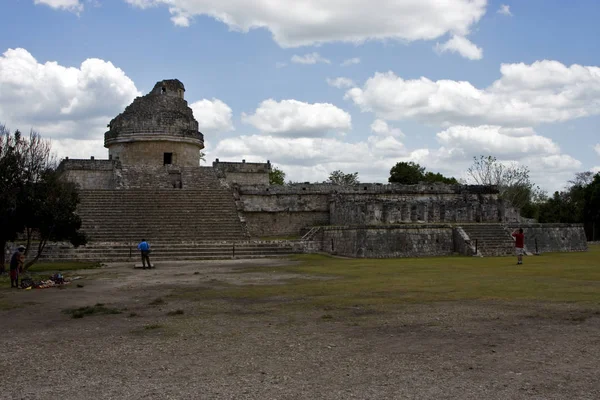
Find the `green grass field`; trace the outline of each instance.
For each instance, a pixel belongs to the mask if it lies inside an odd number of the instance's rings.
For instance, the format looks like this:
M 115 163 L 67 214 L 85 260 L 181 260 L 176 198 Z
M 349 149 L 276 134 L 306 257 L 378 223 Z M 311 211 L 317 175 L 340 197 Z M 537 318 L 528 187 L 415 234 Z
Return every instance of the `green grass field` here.
M 286 284 L 237 286 L 223 285 L 215 289 L 182 293 L 181 296 L 195 298 L 226 298 L 251 302 L 259 302 L 279 299 L 283 304 L 321 307 L 342 308 L 352 306 L 381 306 L 403 303 L 418 303 L 483 299 L 552 301 L 557 302 L 580 302 L 600 304 L 600 246 L 593 245 L 588 252 L 572 253 L 556 253 L 525 257 L 523 265 L 516 265 L 516 257 L 495 257 L 485 258 L 463 257 L 410 258 L 402 259 L 346 259 L 315 255 L 305 255 L 294 257 L 300 264 L 277 270 L 299 274 L 298 278 L 290 280 Z M 273 271 L 273 267 L 242 268 L 237 273 L 262 272 Z M 323 279 L 309 279 L 318 275 Z

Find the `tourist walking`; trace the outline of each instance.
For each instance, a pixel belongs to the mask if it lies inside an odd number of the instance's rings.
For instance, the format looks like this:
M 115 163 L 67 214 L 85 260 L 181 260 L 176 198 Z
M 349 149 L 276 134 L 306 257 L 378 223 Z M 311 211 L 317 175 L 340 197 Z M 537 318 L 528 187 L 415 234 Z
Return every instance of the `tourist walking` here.
M 25 258 L 24 253 L 25 247 L 21 245 L 13 254 L 10 260 L 10 274 L 11 288 L 18 288 L 19 273 L 22 272 Z
M 146 269 L 146 262 L 149 270 L 151 267 L 151 265 L 149 257 L 150 251 L 150 244 L 144 239 L 143 238 L 139 244 L 138 243 L 138 248 L 141 252 L 142 264 L 142 269 Z
M 512 235 L 515 239 L 515 250 L 517 257 L 518 260 L 517 265 L 521 265 L 522 263 L 522 259 L 524 252 L 524 235 L 523 230 L 524 229 L 520 228 L 519 229 L 514 231 Z

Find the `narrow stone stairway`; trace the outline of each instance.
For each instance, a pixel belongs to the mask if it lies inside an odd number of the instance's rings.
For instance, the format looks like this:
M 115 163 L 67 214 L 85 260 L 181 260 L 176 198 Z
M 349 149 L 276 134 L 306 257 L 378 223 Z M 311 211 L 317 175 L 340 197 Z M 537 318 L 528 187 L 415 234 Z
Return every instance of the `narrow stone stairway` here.
M 470 241 L 473 246 L 477 246 L 478 254 L 485 256 L 502 256 L 514 254 L 514 241 L 502 224 L 493 224 L 477 223 L 475 224 L 463 224 L 461 227 L 469 237 Z

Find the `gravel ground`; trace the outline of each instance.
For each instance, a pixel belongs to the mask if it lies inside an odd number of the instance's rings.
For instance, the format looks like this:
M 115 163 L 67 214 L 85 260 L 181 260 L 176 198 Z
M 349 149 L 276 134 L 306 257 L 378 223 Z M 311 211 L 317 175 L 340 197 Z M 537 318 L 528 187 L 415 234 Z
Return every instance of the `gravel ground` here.
M 240 285 L 256 283 L 282 283 L 291 276 L 285 272 L 237 274 L 232 272 L 245 266 L 270 263 L 274 267 L 286 265 L 286 260 L 179 263 L 149 271 L 131 270 L 131 264 L 111 264 L 100 270 L 82 271 L 84 288 L 54 289 L 2 292 L 3 298 L 25 306 L 0 312 L 0 324 L 4 339 L 1 366 L 0 395 L 1 399 L 436 399 L 600 399 L 600 313 L 599 306 L 529 302 L 523 303 L 479 301 L 405 305 L 384 312 L 366 309 L 291 311 L 276 302 L 246 303 L 220 299 L 200 302 L 169 296 L 183 290 L 201 290 L 217 280 Z M 96 315 L 74 320 L 61 310 L 97 304 L 128 310 L 116 315 Z M 166 300 L 164 304 L 150 306 L 158 296 Z M 168 311 L 183 310 L 184 315 L 168 316 Z

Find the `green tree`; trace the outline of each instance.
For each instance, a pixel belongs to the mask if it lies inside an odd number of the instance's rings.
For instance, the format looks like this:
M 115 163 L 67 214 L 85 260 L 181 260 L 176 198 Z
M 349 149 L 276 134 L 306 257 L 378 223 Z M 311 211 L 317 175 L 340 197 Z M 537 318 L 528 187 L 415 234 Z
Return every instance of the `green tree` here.
M 0 271 L 4 271 L 5 259 L 5 251 L 6 243 L 15 239 L 18 233 L 22 232 L 24 225 L 17 215 L 17 199 L 22 187 L 23 182 L 22 159 L 22 146 L 23 148 L 21 133 L 16 130 L 12 136 L 9 131 L 4 125 L 0 125 Z
M 75 245 L 85 242 L 85 236 L 78 231 L 81 223 L 75 212 L 78 196 L 75 185 L 60 180 L 56 168 L 56 161 L 51 151 L 50 142 L 41 138 L 38 133 L 31 131 L 29 137 L 23 137 L 18 130 L 11 134 L 5 126 L 0 125 L 0 248 L 0 265 L 4 266 L 6 242 L 16 239 L 24 230 L 27 234 L 26 255 L 30 249 L 31 239 L 34 235 L 41 240 L 38 252 L 33 262 L 37 261 L 48 240 L 69 240 Z
M 272 167 L 269 173 L 269 183 L 272 185 L 284 185 L 285 181 L 286 173 L 282 170 L 276 167 Z
M 587 224 L 591 233 L 588 238 L 595 241 L 598 237 L 598 233 L 600 230 L 600 173 L 596 173 L 592 181 L 584 188 L 584 195 L 583 218 Z
M 458 181 L 453 177 L 448 178 L 439 173 L 427 172 L 426 172 L 423 177 L 423 181 L 424 181 L 428 183 L 435 183 L 454 184 L 458 184 Z
M 328 180 L 323 183 L 345 186 L 349 186 L 356 185 L 360 183 L 358 179 L 358 172 L 351 173 L 347 174 L 340 170 L 337 170 L 330 173 Z
M 75 184 L 60 178 L 60 173 L 53 169 L 47 169 L 38 181 L 29 184 L 20 203 L 21 210 L 27 234 L 27 248 L 30 247 L 32 237 L 37 237 L 39 240 L 35 257 L 26 263 L 25 268 L 27 268 L 36 262 L 42 254 L 48 242 L 68 241 L 76 247 L 87 244 L 87 238 L 81 230 L 81 219 L 76 213 L 76 209 L 79 202 L 79 194 Z
M 412 162 L 399 162 L 391 168 L 390 172 L 390 176 L 388 180 L 390 183 L 411 184 L 416 184 L 423 181 L 425 173 L 425 168 L 416 163 Z

